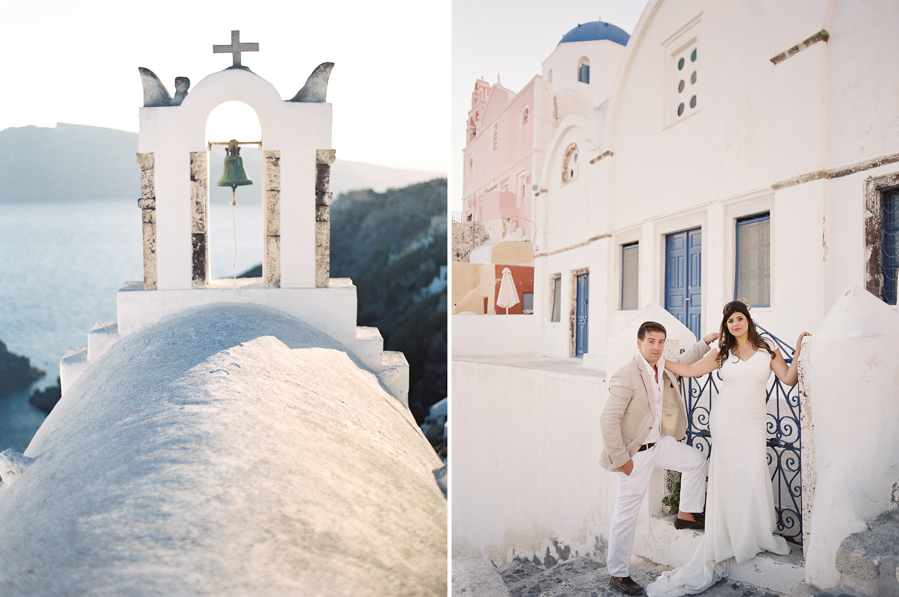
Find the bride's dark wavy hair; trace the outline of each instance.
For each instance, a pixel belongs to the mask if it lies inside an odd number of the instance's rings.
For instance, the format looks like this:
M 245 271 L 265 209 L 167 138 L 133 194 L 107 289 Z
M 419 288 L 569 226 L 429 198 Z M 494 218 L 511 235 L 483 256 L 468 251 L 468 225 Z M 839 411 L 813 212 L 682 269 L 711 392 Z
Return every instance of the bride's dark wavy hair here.
M 718 348 L 719 352 L 716 359 L 719 368 L 723 366 L 729 356 L 733 351 L 737 344 L 736 339 L 730 332 L 727 326 L 727 320 L 734 314 L 739 312 L 745 316 L 749 325 L 748 332 L 749 343 L 757 350 L 764 350 L 772 356 L 774 355 L 773 350 L 767 342 L 758 332 L 749 311 L 749 307 L 743 301 L 735 300 L 726 304 L 723 310 L 723 318 L 720 327 L 719 347 Z

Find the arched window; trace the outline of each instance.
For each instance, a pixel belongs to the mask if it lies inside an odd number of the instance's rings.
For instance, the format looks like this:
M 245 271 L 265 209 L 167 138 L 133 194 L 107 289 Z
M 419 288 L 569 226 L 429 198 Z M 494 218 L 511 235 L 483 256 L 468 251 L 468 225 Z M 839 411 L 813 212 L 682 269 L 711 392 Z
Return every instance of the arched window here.
M 527 125 L 529 121 L 529 109 L 526 105 L 523 109 L 521 114 L 520 125 L 523 126 Z
M 579 163 L 578 165 L 579 154 L 578 149 L 576 144 L 572 143 L 567 148 L 563 158 L 562 165 L 563 170 L 562 175 L 562 185 L 566 184 L 576 179 L 579 171 Z
M 589 84 L 590 80 L 590 66 L 589 59 L 585 57 L 581 57 L 578 62 L 578 81 L 584 83 Z

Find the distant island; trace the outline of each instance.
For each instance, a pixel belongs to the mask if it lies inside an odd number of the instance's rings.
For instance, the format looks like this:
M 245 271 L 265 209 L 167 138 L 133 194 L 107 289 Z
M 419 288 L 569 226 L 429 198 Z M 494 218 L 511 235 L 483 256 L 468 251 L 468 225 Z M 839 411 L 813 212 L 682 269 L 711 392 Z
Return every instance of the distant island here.
M 138 149 L 138 133 L 98 127 L 59 123 L 53 128 L 31 126 L 5 129 L 0 134 L 0 204 L 18 202 L 62 202 L 90 199 L 137 199 L 140 195 L 140 176 L 135 157 Z M 371 189 L 381 193 L 390 188 L 398 188 L 444 176 L 445 173 L 395 169 L 363 163 L 341 160 L 338 146 L 338 159 L 332 168 L 330 188 L 334 195 L 358 189 Z M 221 174 L 224 153 L 222 147 L 214 147 L 211 163 L 211 200 L 216 201 L 231 201 L 230 189 L 214 186 Z M 248 176 L 253 179 L 255 173 L 261 173 L 261 156 L 259 151 L 247 149 L 242 151 Z M 257 182 L 253 191 L 244 196 L 261 198 L 261 185 Z
M 45 376 L 46 372 L 32 366 L 28 358 L 14 354 L 8 351 L 6 344 L 0 338 L 0 398 L 14 390 L 26 387 Z

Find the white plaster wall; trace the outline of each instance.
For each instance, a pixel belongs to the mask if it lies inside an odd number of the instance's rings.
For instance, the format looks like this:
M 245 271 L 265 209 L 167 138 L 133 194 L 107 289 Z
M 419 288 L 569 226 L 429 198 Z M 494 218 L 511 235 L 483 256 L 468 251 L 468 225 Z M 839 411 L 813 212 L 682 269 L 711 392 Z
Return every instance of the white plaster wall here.
M 571 555 L 592 553 L 597 548 L 604 557 L 608 515 L 614 502 L 614 483 L 611 475 L 598 466 L 602 439 L 596 425 L 604 403 L 605 387 L 601 375 L 568 375 L 454 360 L 452 368 L 454 395 L 452 407 L 453 463 L 452 536 L 454 552 L 490 558 L 496 562 L 506 562 L 515 556 L 544 558 L 546 553 L 559 557 L 553 542 L 571 549 Z
M 823 20 L 824 1 L 798 16 L 773 4 L 762 8 L 758 3 L 719 3 L 690 0 L 682 2 L 660 2 L 646 8 L 656 13 L 636 30 L 610 110 L 611 126 L 607 126 L 604 148 L 614 151 L 615 168 L 613 228 L 633 222 L 636 197 L 643 213 L 660 214 L 713 199 L 730 197 L 768 186 L 774 176 L 793 176 L 820 167 L 823 157 L 821 131 L 823 119 L 821 43 L 774 67 L 769 59 L 822 28 L 807 30 L 809 12 L 820 15 L 819 22 Z M 666 127 L 665 62 L 659 58 L 665 42 L 697 16 L 697 47 L 700 53 L 698 113 Z M 780 21 L 777 27 L 790 29 L 775 36 L 759 35 L 746 40 L 745 31 L 768 31 L 771 21 Z M 795 39 L 780 49 L 778 39 Z
M 828 129 L 829 141 L 827 146 L 829 167 L 838 167 L 877 157 L 899 153 L 896 141 L 899 136 L 899 121 L 896 117 L 896 107 L 899 103 L 899 80 L 895 75 L 895 56 L 899 55 L 899 39 L 893 34 L 899 21 L 899 3 L 868 0 L 845 1 L 834 1 L 833 14 L 825 28 L 832 34 L 826 48 Z M 878 90 L 874 93 L 870 92 L 872 86 Z
M 589 166 L 589 159 L 597 155 L 590 133 L 593 127 L 589 116 L 582 113 L 573 113 L 563 119 L 551 141 L 542 179 L 548 191 L 539 197 L 543 223 L 542 252 L 558 251 L 588 240 L 591 235 L 591 201 L 594 191 L 591 179 L 592 173 Z M 572 143 L 577 145 L 579 152 L 577 178 L 562 184 L 562 169 L 566 151 Z
M 568 305 L 570 300 L 571 292 L 564 282 L 565 276 L 560 262 L 547 257 L 535 258 L 534 299 L 534 317 L 536 321 L 536 331 L 538 339 L 538 354 L 555 357 L 564 358 L 568 356 L 567 340 L 569 322 L 564 315 L 566 308 L 561 310 L 559 323 L 550 321 L 552 310 L 552 289 L 550 285 L 550 275 L 555 274 L 563 274 L 563 282 L 560 289 L 561 305 Z
M 764 326 L 793 346 L 800 332 L 818 325 L 831 303 L 824 304 L 824 200 L 826 183 L 821 180 L 779 190 L 775 193 L 774 206 L 771 212 L 772 292 L 772 307 L 765 311 Z M 861 219 L 862 192 L 859 196 L 857 219 Z M 755 318 L 762 319 L 761 310 Z
M 281 286 L 285 288 L 307 288 L 315 286 L 315 202 L 314 190 L 316 149 L 331 149 L 331 104 L 284 102 L 270 83 L 250 71 L 231 69 L 208 75 L 193 88 L 180 106 L 140 108 L 139 151 L 155 153 L 156 171 L 158 286 L 160 290 L 191 288 L 191 238 L 189 152 L 206 150 L 207 141 L 225 141 L 229 139 L 207 139 L 207 118 L 216 106 L 226 101 L 241 101 L 252 107 L 259 118 L 263 137 L 263 150 L 281 150 Z
M 810 366 L 811 420 L 814 430 L 814 444 L 817 481 L 806 560 L 806 581 L 821 588 L 835 585 L 840 579 L 834 560 L 839 545 L 849 535 L 866 529 L 866 522 L 891 508 L 891 489 L 899 479 L 899 436 L 895 433 L 899 418 L 899 404 L 894 397 L 899 382 L 899 371 L 892 356 L 899 337 L 899 314 L 874 296 L 859 288 L 849 288 L 829 311 L 811 342 Z
M 487 356 L 535 354 L 536 320 L 535 315 L 499 315 L 491 316 L 469 315 L 453 315 L 452 320 L 452 346 L 453 356 Z

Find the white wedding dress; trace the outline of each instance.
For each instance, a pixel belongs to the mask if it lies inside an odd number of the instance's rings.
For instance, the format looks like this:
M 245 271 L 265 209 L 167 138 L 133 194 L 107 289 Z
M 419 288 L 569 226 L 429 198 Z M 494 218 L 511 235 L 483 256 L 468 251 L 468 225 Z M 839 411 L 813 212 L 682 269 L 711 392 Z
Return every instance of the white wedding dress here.
M 709 422 L 712 441 L 704 537 L 692 557 L 684 566 L 663 574 L 646 588 L 647 597 L 667 597 L 700 593 L 728 575 L 730 562 L 745 562 L 764 550 L 784 555 L 791 551 L 783 538 L 773 534 L 776 523 L 772 487 L 766 457 L 766 385 L 771 374 L 770 355 L 764 350 L 759 350 L 744 362 L 731 354 L 720 371 L 723 382 L 717 397 L 713 400 Z M 770 346 L 775 346 L 771 340 L 766 338 Z

